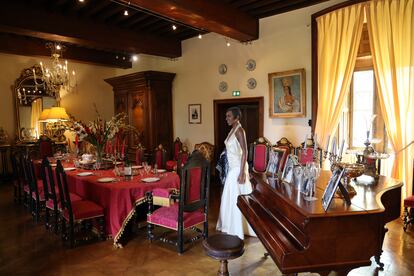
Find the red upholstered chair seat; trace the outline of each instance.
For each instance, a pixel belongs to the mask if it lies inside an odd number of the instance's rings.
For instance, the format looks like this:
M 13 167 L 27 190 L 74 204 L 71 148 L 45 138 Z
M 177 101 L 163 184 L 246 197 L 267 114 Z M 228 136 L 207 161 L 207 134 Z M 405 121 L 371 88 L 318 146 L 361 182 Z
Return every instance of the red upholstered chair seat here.
M 178 228 L 178 204 L 174 204 L 173 206 L 169 207 L 162 207 L 153 212 L 152 214 L 147 216 L 147 221 L 153 224 L 161 226 L 167 228 L 175 230 L 179 229 Z M 203 223 L 206 219 L 205 215 L 202 211 L 198 210 L 193 212 L 184 212 L 183 217 L 183 221 L 184 229 L 186 229 L 201 223 Z
M 404 199 L 404 207 L 414 208 L 414 195 L 410 196 Z
M 170 195 L 173 189 L 167 188 L 154 188 L 152 192 L 153 196 L 158 197 L 163 197 L 168 198 Z
M 45 201 L 45 197 L 43 189 L 42 191 L 39 191 L 39 200 L 41 201 Z M 36 199 L 36 193 L 34 192 L 32 192 L 32 197 L 35 201 Z
M 100 206 L 91 201 L 86 200 L 83 200 L 79 201 L 71 202 L 73 214 L 73 218 L 75 221 L 80 220 L 89 219 L 102 216 L 104 215 L 104 209 Z M 69 220 L 69 214 L 68 209 L 65 209 L 64 216 L 65 220 Z
M 175 170 L 175 169 L 177 165 L 177 161 L 175 160 L 168 160 L 166 163 L 166 169 L 170 171 Z
M 39 193 L 43 192 L 44 189 L 43 182 L 40 178 L 40 180 L 37 180 L 37 185 Z M 25 193 L 30 193 L 30 190 L 29 185 L 25 184 L 27 185 L 24 185 L 23 189 Z
M 84 199 L 80 197 L 80 196 L 74 193 L 70 193 L 70 198 L 71 202 L 80 201 Z M 53 210 L 54 208 L 54 204 L 52 199 L 49 199 L 46 203 L 46 207 Z M 61 209 L 61 203 L 58 197 L 58 209 Z

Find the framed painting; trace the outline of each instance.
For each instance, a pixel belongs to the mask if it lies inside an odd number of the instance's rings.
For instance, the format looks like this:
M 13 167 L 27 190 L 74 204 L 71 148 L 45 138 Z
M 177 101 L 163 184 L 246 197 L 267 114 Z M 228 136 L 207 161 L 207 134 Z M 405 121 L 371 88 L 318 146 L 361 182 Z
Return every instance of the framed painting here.
M 189 104 L 188 107 L 188 112 L 189 124 L 201 124 L 201 120 L 202 116 L 201 111 L 201 104 Z
M 270 73 L 268 75 L 270 101 L 269 102 L 270 118 L 281 118 L 306 117 L 306 92 L 305 73 L 305 69 L 298 69 L 289 71 Z

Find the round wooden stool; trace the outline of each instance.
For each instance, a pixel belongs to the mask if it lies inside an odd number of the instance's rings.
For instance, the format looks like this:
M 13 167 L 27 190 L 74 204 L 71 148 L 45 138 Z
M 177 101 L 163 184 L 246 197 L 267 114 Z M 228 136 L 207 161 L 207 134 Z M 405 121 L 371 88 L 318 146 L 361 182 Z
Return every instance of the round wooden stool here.
M 225 276 L 229 275 L 227 264 L 228 260 L 237 258 L 241 256 L 244 252 L 244 243 L 239 237 L 225 234 L 217 234 L 209 237 L 203 241 L 203 246 L 205 251 L 207 255 L 215 259 L 220 260 L 220 267 L 218 271 L 218 276 Z

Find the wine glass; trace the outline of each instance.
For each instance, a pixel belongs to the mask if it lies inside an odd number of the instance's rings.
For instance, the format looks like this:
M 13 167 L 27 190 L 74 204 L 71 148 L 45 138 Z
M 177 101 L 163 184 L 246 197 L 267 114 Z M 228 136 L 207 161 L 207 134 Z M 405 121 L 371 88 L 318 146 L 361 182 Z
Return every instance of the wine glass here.
M 306 164 L 306 165 L 308 180 L 308 184 L 307 195 L 304 199 L 308 201 L 313 201 L 318 199 L 314 196 L 315 192 L 315 184 L 318 172 L 317 167 L 315 162 L 310 162 Z

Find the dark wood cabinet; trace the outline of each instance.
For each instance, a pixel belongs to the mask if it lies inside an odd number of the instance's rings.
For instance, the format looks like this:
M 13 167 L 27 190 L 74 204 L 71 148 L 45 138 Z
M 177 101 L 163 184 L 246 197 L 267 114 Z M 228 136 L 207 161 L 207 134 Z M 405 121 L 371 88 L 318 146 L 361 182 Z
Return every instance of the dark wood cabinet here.
M 128 115 L 129 123 L 138 130 L 139 135 L 135 137 L 131 135 L 128 142 L 129 145 L 136 145 L 140 143 L 148 150 L 153 150 L 158 144 L 162 144 L 167 147 L 172 143 L 173 139 L 172 104 L 172 84 L 175 74 L 171 73 L 152 71 L 139 72 L 107 79 L 104 80 L 113 87 L 114 95 L 114 107 L 115 113 L 125 112 Z

